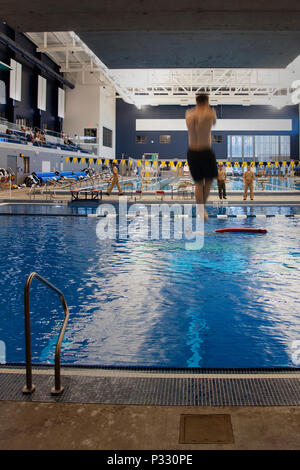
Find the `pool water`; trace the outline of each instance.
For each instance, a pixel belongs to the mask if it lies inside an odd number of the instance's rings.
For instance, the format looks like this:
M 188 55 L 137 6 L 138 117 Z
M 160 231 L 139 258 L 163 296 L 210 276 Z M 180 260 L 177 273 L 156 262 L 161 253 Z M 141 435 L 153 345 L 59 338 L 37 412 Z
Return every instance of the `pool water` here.
M 0 214 L 14 214 L 18 215 L 22 214 L 51 215 L 65 215 L 84 216 L 97 213 L 98 205 L 91 205 L 83 200 L 81 204 L 72 204 L 68 205 L 62 204 L 48 204 L 38 203 L 34 204 L 28 203 L 7 203 L 0 205 Z M 239 215 L 247 215 L 251 216 L 256 214 L 270 216 L 281 215 L 279 216 L 300 214 L 300 205 L 298 206 L 283 205 L 279 206 L 269 204 L 265 206 L 263 203 L 250 206 L 219 206 L 209 205 L 206 207 L 207 211 L 210 215 L 227 214 L 230 216 Z M 129 199 L 127 199 L 128 207 L 134 203 Z M 116 211 L 118 211 L 118 203 L 109 203 L 116 207 Z M 2 224 L 0 218 L 0 227 Z
M 300 340 L 299 300 L 300 264 L 300 243 L 299 239 L 300 219 L 277 216 L 261 220 L 254 217 L 245 219 L 210 219 L 205 226 L 207 233 L 203 249 L 198 251 L 186 250 L 184 240 L 98 240 L 96 233 L 97 218 L 69 217 L 10 216 L 2 215 L 0 219 L 1 248 L 0 253 L 1 291 L 0 340 L 6 343 L 7 362 L 25 362 L 23 295 L 26 276 L 35 270 L 63 291 L 70 309 L 70 318 L 62 349 L 62 363 L 88 365 L 229 368 L 268 367 L 296 367 L 293 345 Z M 62 323 L 63 314 L 59 299 L 43 285 L 33 280 L 31 296 L 32 345 L 33 363 L 52 363 L 57 339 Z M 224 235 L 214 234 L 215 228 L 230 227 L 265 227 L 269 232 L 264 235 L 230 234 Z M 289 214 L 299 212 L 298 208 L 274 207 L 255 209 L 275 214 Z M 228 208 L 228 212 L 240 213 L 250 208 Z
M 154 190 L 176 191 L 180 181 L 193 181 L 188 177 L 181 177 L 173 176 L 175 177 L 158 178 L 157 181 L 153 178 L 147 178 L 142 184 L 140 179 L 136 178 L 126 178 L 120 182 L 122 189 L 126 191 L 142 189 L 144 191 L 156 191 Z M 254 179 L 254 191 L 300 191 L 300 179 L 288 177 L 286 178 L 281 178 L 277 176 L 271 176 L 263 179 L 261 178 Z M 242 176 L 228 176 L 227 178 L 226 187 L 227 191 L 244 191 L 244 184 Z M 217 181 L 214 179 L 212 186 L 213 191 L 218 191 Z M 103 184 L 98 187 L 103 190 L 107 190 L 107 184 Z

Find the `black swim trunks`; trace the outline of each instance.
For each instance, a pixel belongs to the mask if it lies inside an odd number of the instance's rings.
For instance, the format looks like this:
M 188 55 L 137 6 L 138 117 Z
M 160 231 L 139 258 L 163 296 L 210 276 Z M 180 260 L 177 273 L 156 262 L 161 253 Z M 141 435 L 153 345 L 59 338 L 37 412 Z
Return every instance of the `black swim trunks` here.
M 191 175 L 194 181 L 197 182 L 201 181 L 206 178 L 207 179 L 212 179 L 217 177 L 218 173 L 216 158 L 214 152 L 210 149 L 198 151 L 189 149 L 187 155 L 187 159 Z

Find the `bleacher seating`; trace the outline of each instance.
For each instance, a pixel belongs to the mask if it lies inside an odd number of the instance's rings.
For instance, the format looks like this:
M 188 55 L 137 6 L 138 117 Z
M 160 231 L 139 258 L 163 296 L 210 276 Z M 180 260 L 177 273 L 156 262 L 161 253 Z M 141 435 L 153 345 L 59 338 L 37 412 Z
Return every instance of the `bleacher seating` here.
M 64 142 L 64 139 L 58 135 L 57 137 L 49 134 L 44 135 L 46 141 L 35 141 L 31 142 L 30 138 L 25 133 L 23 130 L 15 129 L 12 127 L 15 125 L 8 126 L 4 124 L 0 124 L 0 137 L 1 141 L 12 143 L 22 144 L 27 145 L 28 143 L 33 145 L 36 147 L 41 147 L 53 149 L 60 149 L 64 151 L 75 152 L 80 152 L 86 154 L 90 154 L 90 152 L 80 147 L 80 145 L 72 142 L 68 144 Z M 9 129 L 10 133 L 6 133 L 7 129 Z

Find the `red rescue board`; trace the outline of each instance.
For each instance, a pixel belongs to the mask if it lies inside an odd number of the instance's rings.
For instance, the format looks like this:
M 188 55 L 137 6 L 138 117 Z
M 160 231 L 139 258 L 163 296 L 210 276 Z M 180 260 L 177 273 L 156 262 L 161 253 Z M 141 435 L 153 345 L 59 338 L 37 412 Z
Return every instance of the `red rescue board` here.
M 220 233 L 234 232 L 243 233 L 267 233 L 267 230 L 265 229 L 247 228 L 224 228 L 220 229 L 216 229 L 215 232 Z

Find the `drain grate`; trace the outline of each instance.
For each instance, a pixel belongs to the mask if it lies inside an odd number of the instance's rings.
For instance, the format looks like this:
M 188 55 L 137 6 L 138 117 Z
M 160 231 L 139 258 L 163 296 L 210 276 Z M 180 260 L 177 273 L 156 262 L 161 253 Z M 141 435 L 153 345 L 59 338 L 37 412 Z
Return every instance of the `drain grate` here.
M 276 378 L 272 376 L 265 378 L 225 378 L 180 378 L 172 377 L 168 378 L 136 377 L 96 377 L 80 375 L 63 375 L 61 384 L 66 388 L 60 397 L 53 397 L 50 392 L 54 382 L 53 375 L 34 373 L 33 379 L 36 389 L 32 395 L 28 396 L 22 394 L 22 390 L 25 383 L 25 374 L 15 373 L 0 373 L 0 400 L 11 400 L 56 402 L 125 404 L 158 405 L 223 406 L 300 406 L 300 378 Z
M 232 444 L 234 441 L 230 414 L 202 414 L 198 415 L 180 415 L 180 429 L 179 444 Z

